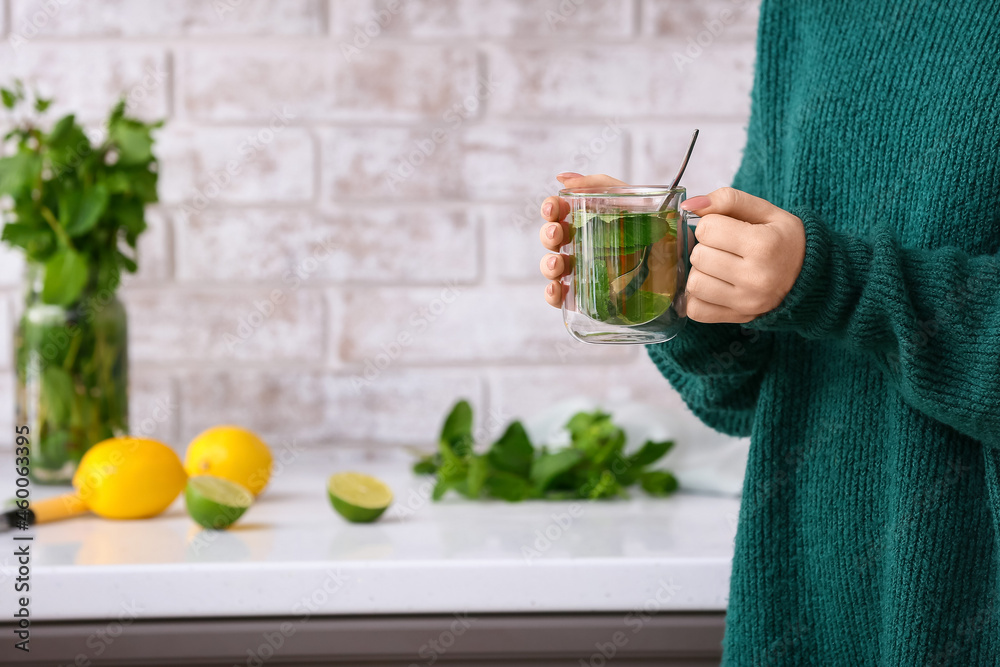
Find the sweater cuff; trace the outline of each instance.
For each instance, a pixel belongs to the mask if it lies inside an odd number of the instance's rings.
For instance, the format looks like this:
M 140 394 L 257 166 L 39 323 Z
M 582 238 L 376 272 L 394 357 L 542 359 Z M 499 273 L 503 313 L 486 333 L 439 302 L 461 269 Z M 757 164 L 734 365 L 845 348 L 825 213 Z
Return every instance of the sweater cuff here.
M 757 317 L 746 325 L 750 328 L 771 331 L 796 331 L 809 338 L 811 330 L 820 328 L 819 322 L 830 299 L 830 260 L 835 240 L 829 228 L 813 213 L 806 211 L 791 211 L 802 220 L 806 235 L 805 254 L 802 269 L 792 288 L 778 307 Z
M 648 354 L 660 371 L 665 374 L 669 365 L 687 375 L 698 376 L 728 376 L 758 369 L 760 356 L 766 352 L 767 346 L 761 333 L 740 325 L 728 324 L 708 324 L 688 320 L 679 334 L 666 342 L 646 345 Z

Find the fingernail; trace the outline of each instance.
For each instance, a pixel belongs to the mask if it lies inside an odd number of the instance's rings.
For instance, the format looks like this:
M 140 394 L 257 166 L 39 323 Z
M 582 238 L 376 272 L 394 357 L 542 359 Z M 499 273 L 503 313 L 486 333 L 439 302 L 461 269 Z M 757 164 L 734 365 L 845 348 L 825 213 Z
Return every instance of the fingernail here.
M 557 256 L 553 256 L 548 259 L 547 264 L 548 268 L 553 269 L 555 268 L 557 260 Z
M 705 208 L 711 204 L 710 198 L 706 196 L 697 196 L 681 203 L 680 208 L 690 211 Z
M 546 236 L 550 239 L 554 239 L 555 235 L 556 235 L 557 225 L 553 224 L 554 225 L 549 225 L 546 231 Z
M 542 211 L 543 216 L 549 216 L 553 209 L 553 204 L 550 202 L 543 204 Z
M 546 294 L 550 296 L 554 294 L 554 288 L 552 284 L 550 283 L 546 288 Z
M 564 172 L 557 175 L 556 179 L 575 178 L 582 177 L 582 174 L 577 173 L 573 172 Z

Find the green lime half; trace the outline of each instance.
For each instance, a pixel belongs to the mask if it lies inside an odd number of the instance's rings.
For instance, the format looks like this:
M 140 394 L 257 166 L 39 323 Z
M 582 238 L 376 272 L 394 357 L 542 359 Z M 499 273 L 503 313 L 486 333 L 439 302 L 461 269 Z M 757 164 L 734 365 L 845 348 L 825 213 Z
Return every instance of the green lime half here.
M 381 481 L 371 476 L 355 472 L 344 472 L 334 474 L 329 478 L 327 488 L 330 501 L 334 509 L 346 519 L 353 522 L 362 523 L 372 522 L 379 518 L 392 502 L 393 496 L 391 489 Z
M 189 478 L 185 491 L 185 498 L 187 510 L 192 519 L 202 526 L 209 529 L 223 530 L 234 524 L 253 503 L 253 495 L 243 486 L 229 480 L 210 475 L 200 475 Z

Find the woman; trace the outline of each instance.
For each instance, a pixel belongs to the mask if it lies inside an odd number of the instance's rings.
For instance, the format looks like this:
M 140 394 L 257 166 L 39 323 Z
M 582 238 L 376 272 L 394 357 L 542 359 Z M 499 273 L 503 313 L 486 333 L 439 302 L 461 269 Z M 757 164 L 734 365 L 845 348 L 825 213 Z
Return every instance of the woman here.
M 1000 654 L 1000 186 L 1000 1 L 917 3 L 763 0 L 748 145 L 732 187 L 689 199 L 685 206 L 701 216 L 687 289 L 689 326 L 673 341 L 647 347 L 652 360 L 700 419 L 721 432 L 752 437 L 737 534 L 724 646 L 724 665 L 999 665 Z M 542 243 L 556 252 L 566 237 L 567 202 L 553 197 L 543 203 Z M 542 260 L 548 303 L 560 306 L 565 259 L 553 252 Z M 567 188 L 620 183 L 608 176 L 559 175 Z

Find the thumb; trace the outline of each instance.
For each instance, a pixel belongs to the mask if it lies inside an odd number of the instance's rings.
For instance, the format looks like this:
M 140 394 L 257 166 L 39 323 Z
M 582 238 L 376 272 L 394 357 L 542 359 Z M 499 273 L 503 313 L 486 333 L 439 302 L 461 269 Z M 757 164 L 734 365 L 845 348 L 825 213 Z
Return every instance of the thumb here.
M 558 175 L 556 177 L 564 187 L 569 188 L 610 186 L 623 186 L 628 185 L 623 181 L 619 180 L 604 174 L 586 175 L 570 172 L 566 172 Z
M 709 214 L 719 214 L 754 224 L 761 224 L 779 221 L 792 215 L 763 199 L 730 187 L 722 187 L 709 194 L 688 199 L 681 204 L 681 208 L 691 211 L 702 217 Z

